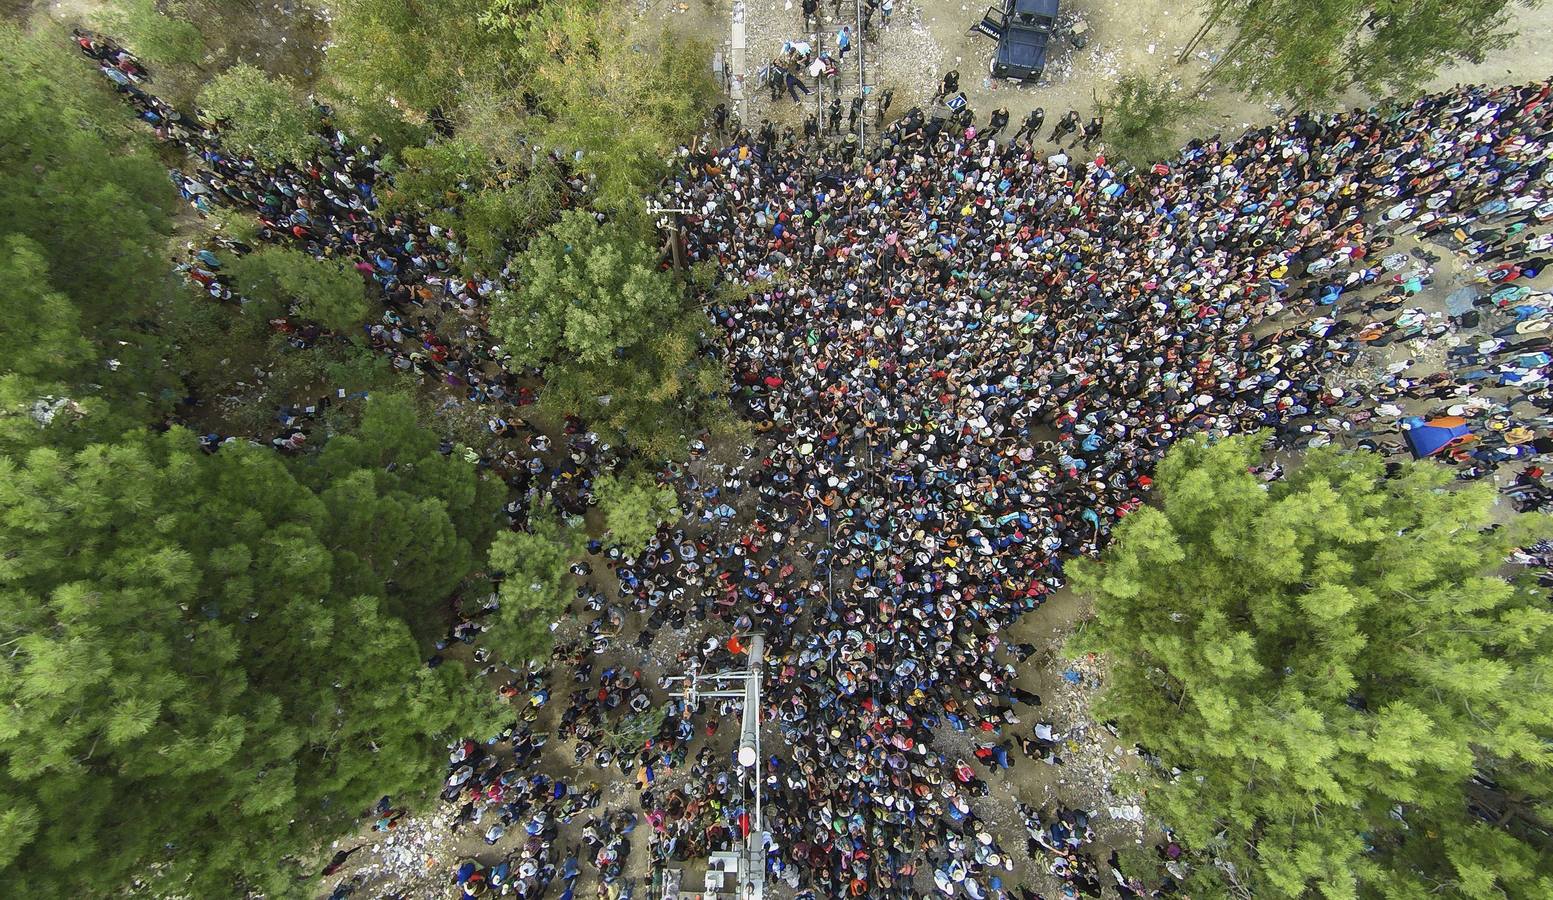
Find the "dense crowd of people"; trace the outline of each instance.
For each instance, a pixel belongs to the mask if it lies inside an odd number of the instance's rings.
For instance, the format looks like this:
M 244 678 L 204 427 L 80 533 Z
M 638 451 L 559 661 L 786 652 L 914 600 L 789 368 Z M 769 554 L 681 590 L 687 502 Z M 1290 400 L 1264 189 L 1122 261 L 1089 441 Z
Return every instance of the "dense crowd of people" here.
M 778 722 L 792 757 L 767 764 L 775 870 L 828 896 L 911 896 L 928 870 L 941 894 L 983 897 L 1009 861 L 972 810 L 984 782 L 970 765 L 932 750 L 935 729 L 1014 732 L 1018 712 L 1003 633 L 1061 583 L 1064 557 L 1097 553 L 1114 521 L 1146 500 L 1152 467 L 1175 439 L 1267 429 L 1281 447 L 1311 447 L 1339 438 L 1396 452 L 1389 439 L 1418 411 L 1503 421 L 1445 455 L 1469 478 L 1535 452 L 1547 429 L 1544 338 L 1496 339 L 1452 358 L 1471 365 L 1415 376 L 1411 359 L 1371 372 L 1343 371 L 1375 345 L 1442 338 L 1490 314 L 1546 323 L 1546 303 L 1502 285 L 1541 270 L 1546 246 L 1548 85 L 1453 90 L 1406 104 L 1328 116 L 1305 115 L 1231 139 L 1194 140 L 1179 157 L 1124 177 L 1105 159 L 1040 154 L 1025 138 L 1001 146 L 967 126 L 914 109 L 890 128 L 881 147 L 851 167 L 834 148 L 755 136 L 691 153 L 665 204 L 690 209 L 691 259 L 715 261 L 727 280 L 764 286 L 743 302 L 714 309 L 739 386 L 736 401 L 772 442 L 749 482 L 756 487 L 756 534 L 793 546 L 818 527 L 832 536 L 817 564 L 835 583 L 771 581 L 748 560 L 741 581 L 769 584 L 743 603 L 775 651 L 768 717 Z M 1452 317 L 1405 305 L 1432 280 L 1431 251 L 1385 252 L 1409 232 L 1449 244 L 1482 270 L 1468 306 Z M 1078 890 L 1098 890 L 1092 862 L 1068 845 L 1053 869 Z M 795 606 L 811 627 L 783 627 Z
M 1168 892 L 1180 871 L 1175 844 L 1153 886 L 1092 857 L 1093 812 L 1022 807 L 1029 845 L 1011 847 L 975 806 L 1020 753 L 1059 766 L 1060 739 L 1049 722 L 1027 720 L 1041 699 L 1014 684 L 1032 647 L 1009 640 L 1009 629 L 1063 583 L 1063 560 L 1100 552 L 1114 523 L 1147 500 L 1153 466 L 1176 439 L 1265 429 L 1280 448 L 1313 447 L 1336 440 L 1393 452 L 1418 416 L 1453 415 L 1473 424 L 1476 439 L 1441 453 L 1468 479 L 1525 461 L 1509 490 L 1520 509 L 1545 508 L 1550 495 L 1535 457 L 1548 451 L 1547 303 L 1532 287 L 1549 245 L 1549 85 L 1458 89 L 1368 111 L 1296 118 L 1230 139 L 1193 140 L 1178 157 L 1125 176 L 1108 160 L 1038 152 L 1039 120 L 1000 144 L 965 121 L 911 109 L 873 150 L 741 132 L 687 151 L 662 205 L 684 209 L 689 256 L 756 290 L 713 307 L 736 382 L 733 400 L 762 436 L 735 465 L 703 459 L 665 469 L 687 512 L 634 557 L 593 544 L 608 578 L 579 563 L 577 604 L 595 615 L 584 636 L 560 644 L 547 667 L 517 671 L 501 692 L 529 709 L 504 736 L 453 747 L 445 797 L 493 846 L 520 829 L 526 837 L 496 868 L 460 867 L 454 877 L 471 897 L 491 886 L 529 898 L 560 882 L 569 897 L 580 866 L 557 842 L 558 824 L 588 814 L 582 840 L 603 896 L 630 895 L 629 834 L 645 823 L 650 862 L 662 868 L 731 847 L 749 835 L 751 778 L 763 786 L 770 877 L 809 897 L 1035 897 L 1015 873 L 1016 854 L 1042 859 L 1067 896 Z M 173 177 L 196 208 L 227 205 L 257 214 L 262 238 L 352 260 L 380 288 L 386 312 L 368 335 L 400 368 L 434 378 L 493 409 L 493 432 L 532 392 L 515 377 L 492 373 L 501 353 L 481 327 L 482 299 L 499 280 L 458 277 L 453 237 L 419 221 L 375 212 L 385 176 L 375 150 L 332 132 L 312 166 L 263 167 L 222 147 L 219 130 L 178 113 L 139 86 L 144 73 L 112 42 L 79 34 L 82 48 L 156 129 L 200 162 Z M 737 668 L 741 634 L 765 633 L 767 754 L 750 773 L 716 748 L 717 724 L 737 712 L 733 704 L 669 702 L 643 672 L 663 628 L 709 636 L 664 670 Z M 600 792 L 542 772 L 542 740 L 528 726 L 568 677 L 573 683 L 556 731 L 578 768 L 635 772 L 641 809 L 600 811 Z M 524 435 L 507 467 L 518 493 L 575 480 L 578 497 L 607 456 L 581 422 L 571 423 L 562 465 L 546 464 L 540 435 Z M 1459 252 L 1473 270 L 1463 299 L 1443 313 L 1414 304 L 1436 275 L 1433 250 L 1396 250 L 1415 235 Z M 1459 334 L 1475 335 L 1425 375 L 1411 358 L 1381 361 L 1374 347 L 1414 347 Z M 189 277 L 220 300 L 230 293 L 212 259 L 193 260 Z M 461 340 L 436 339 L 433 318 L 464 317 Z M 620 745 L 623 724 L 646 719 L 653 730 L 639 745 Z M 478 640 L 478 612 L 457 622 L 452 638 Z M 942 751 L 958 733 L 975 752 Z
M 568 418 L 563 446 L 551 453 L 550 438 L 530 426 L 519 413 L 536 399 L 533 372 L 512 372 L 502 364 L 507 355 L 487 329 L 485 299 L 501 281 L 504 273 L 470 274 L 460 263 L 457 234 L 409 215 L 378 215 L 381 194 L 389 184 L 378 140 L 359 142 L 332 126 L 324 107 L 317 152 L 307 164 L 269 166 L 222 143 L 219 124 L 184 112 L 146 89 L 147 70 L 124 48 L 104 36 L 77 30 L 72 38 L 163 140 L 186 151 L 194 167 L 171 169 L 170 176 L 184 199 L 203 215 L 224 207 L 253 214 L 258 241 L 291 246 L 315 256 L 349 261 L 361 272 L 382 312 L 363 327 L 362 341 L 388 358 L 392 367 L 426 385 L 441 385 L 446 404 L 475 404 L 488 411 L 488 429 L 507 450 L 477 461 L 494 467 L 525 498 L 551 492 L 572 513 L 586 508 L 577 473 L 609 465 L 610 450 L 578 419 Z M 196 248 L 178 268 L 194 287 L 217 301 L 244 304 L 223 268 L 221 257 L 251 252 L 253 246 L 218 235 L 211 247 Z M 284 430 L 270 441 L 289 452 L 304 449 L 309 423 L 335 398 L 326 396 L 299 408 L 276 411 Z M 269 322 L 295 349 L 304 349 L 329 336 L 317 323 L 286 314 Z M 588 189 L 583 179 L 569 172 L 566 158 L 552 153 L 552 161 L 564 174 L 561 207 L 575 205 Z M 213 449 L 224 441 L 254 436 L 206 435 L 205 444 Z M 201 403 L 211 398 L 190 397 L 186 402 Z

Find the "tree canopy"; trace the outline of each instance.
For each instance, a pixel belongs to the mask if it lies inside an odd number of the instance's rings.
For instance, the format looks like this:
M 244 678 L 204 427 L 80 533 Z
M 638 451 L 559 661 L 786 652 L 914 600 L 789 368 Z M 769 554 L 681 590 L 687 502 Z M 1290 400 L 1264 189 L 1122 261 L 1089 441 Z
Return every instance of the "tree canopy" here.
M 596 479 L 593 489 L 598 505 L 604 516 L 606 528 L 629 556 L 643 550 L 662 522 L 678 518 L 679 510 L 675 493 L 671 487 L 659 484 L 651 475 L 640 473 L 633 476 L 605 475 Z
M 0 230 L 30 238 L 46 263 L 52 283 L 70 297 L 88 325 L 119 319 L 125 306 L 140 309 L 157 294 L 162 267 L 154 257 L 170 232 L 170 211 L 176 197 L 144 134 L 103 85 L 88 80 L 96 77 L 53 42 L 26 35 L 12 25 L 0 23 L 0 75 L 4 78 L 7 111 L 0 128 Z
M 472 269 L 477 271 L 500 272 L 512 254 L 521 247 L 521 241 L 552 222 L 561 199 L 562 181 L 558 166 L 546 154 L 530 153 L 531 163 L 522 167 L 494 159 L 479 142 L 456 136 L 403 151 L 393 185 L 386 198 L 391 208 L 414 210 L 433 223 L 451 230 Z
M 396 429 L 397 407 L 391 403 L 370 414 L 360 436 L 327 450 L 297 478 L 271 449 L 235 444 L 207 456 L 184 430 L 90 447 L 74 454 L 39 448 L 23 458 L 0 458 L 0 535 L 8 551 L 0 573 L 0 636 L 11 649 L 0 661 L 0 836 L 0 878 L 17 894 L 70 897 L 140 878 L 157 893 L 221 897 L 246 888 L 284 894 L 300 873 L 281 861 L 344 829 L 383 793 L 423 796 L 446 739 L 498 724 L 489 694 L 473 689 L 459 666 L 426 667 L 417 638 L 490 529 L 473 468 L 424 451 L 418 432 Z
M 224 139 L 236 147 L 246 150 L 263 163 L 304 162 L 313 155 L 319 144 L 317 110 L 310 102 L 299 96 L 291 82 L 283 77 L 273 77 L 250 64 L 239 64 L 214 77 L 200 90 L 198 98 L 203 110 L 221 123 Z
M 1508 26 L 1513 7 L 1535 5 L 1539 0 L 1202 0 L 1204 23 L 1198 37 L 1227 32 L 1227 42 L 1207 78 L 1220 79 L 1250 93 L 1287 98 L 1302 106 L 1322 106 L 1353 86 L 1375 95 L 1416 90 L 1446 66 L 1456 61 L 1480 59 L 1485 52 L 1507 46 L 1514 33 Z
M 296 249 L 271 245 L 233 259 L 227 264 L 233 283 L 244 298 L 260 305 L 258 313 L 266 317 L 285 314 L 294 307 L 297 314 L 335 332 L 348 333 L 363 323 L 369 312 L 362 275 L 351 265 L 339 259 L 316 257 Z
M 121 0 L 105 11 L 105 23 L 137 56 L 154 65 L 163 64 L 197 66 L 208 52 L 199 29 L 190 22 L 182 3 L 174 1 L 158 4 L 157 0 Z
M 539 235 L 517 260 L 517 289 L 500 298 L 492 319 L 516 365 L 526 367 L 539 366 L 558 358 L 574 360 L 584 365 L 604 365 L 621 351 L 639 345 L 677 315 L 685 301 L 673 279 L 658 270 L 650 248 L 630 229 L 611 223 L 601 224 L 593 214 L 577 210 L 564 211 L 558 223 Z
M 1544 592 L 1498 574 L 1508 551 L 1531 538 L 1523 522 L 1494 528 L 1491 485 L 1449 491 L 1450 473 L 1434 464 L 1407 464 L 1390 477 L 1379 455 L 1312 450 L 1285 479 L 1265 485 L 1247 470 L 1259 457 L 1260 437 L 1178 444 L 1158 468 L 1160 504 L 1128 514 L 1100 562 L 1073 565 L 1074 587 L 1095 597 L 1095 619 L 1082 646 L 1107 654 L 1112 673 L 1099 710 L 1127 736 L 1185 774 L 1147 779 L 1147 805 L 1199 858 L 1189 889 L 1213 897 L 1235 888 L 1253 897 L 1550 896 L 1553 883 L 1545 820 L 1537 810 L 1553 760 L 1553 700 L 1544 688 L 1553 672 L 1553 617 Z
M 1100 112 L 1105 120 L 1105 144 L 1108 155 L 1115 156 L 1140 167 L 1162 158 L 1174 155 L 1178 148 L 1174 127 L 1195 105 L 1191 97 L 1183 93 L 1177 93 L 1162 72 L 1151 75 L 1131 71 L 1119 77 L 1101 103 Z
M 511 93 L 519 89 L 521 76 L 527 69 L 525 43 L 513 39 L 511 29 L 489 24 L 493 17 L 510 16 L 522 21 L 550 4 L 534 0 L 446 0 L 432 4 L 422 0 L 345 0 L 332 4 L 332 41 L 327 57 L 329 73 L 347 96 L 363 100 L 392 103 L 408 114 L 424 116 L 435 110 L 446 113 L 456 109 L 467 92 L 488 87 Z
M 619 214 L 639 214 L 644 196 L 667 170 L 676 149 L 695 134 L 716 90 L 709 68 L 710 49 L 704 43 L 660 34 L 654 46 L 632 31 L 621 11 L 599 13 L 583 5 L 566 5 L 539 30 L 548 49 L 533 78 L 539 112 L 534 135 L 543 145 L 577 153 L 577 168 L 594 179 L 595 204 Z
M 489 560 L 493 575 L 499 582 L 498 594 L 500 605 L 489 633 L 490 643 L 508 659 L 538 658 L 544 655 L 551 643 L 550 625 L 561 617 L 572 601 L 570 566 L 585 550 L 586 536 L 582 530 L 565 522 L 546 504 L 531 517 L 526 531 L 504 531 L 492 542 Z
M 726 377 L 715 360 L 696 354 L 712 323 L 692 302 L 684 286 L 657 267 L 652 251 L 634 228 L 611 222 L 601 224 L 593 213 L 570 209 L 552 226 L 535 238 L 517 261 L 516 289 L 495 298 L 490 324 L 516 368 L 542 367 L 547 382 L 541 401 L 560 412 L 578 412 L 657 457 L 671 454 L 685 443 L 685 435 L 727 408 L 716 403 L 726 389 Z
M 335 553 L 341 579 L 351 579 L 354 591 L 380 586 L 394 613 L 410 623 L 417 634 L 430 639 L 440 626 L 439 611 L 443 601 L 481 561 L 498 527 L 497 515 L 507 490 L 498 478 L 478 476 L 469 463 L 439 452 L 436 434 L 418 425 L 413 404 L 402 394 L 372 398 L 357 430 L 331 439 L 317 455 L 297 463 L 297 476 L 318 495 L 329 515 L 322 532 Z
M 81 440 L 108 433 L 148 415 L 160 376 L 158 345 L 141 325 L 171 292 L 162 250 L 171 231 L 171 213 L 176 197 L 146 138 L 100 79 L 49 36 L 29 36 L 9 23 L 0 23 L 0 90 L 5 94 L 5 115 L 0 118 L 0 323 L 9 350 L 0 366 L 0 449 L 24 447 L 44 438 L 45 428 L 57 438 L 69 432 Z

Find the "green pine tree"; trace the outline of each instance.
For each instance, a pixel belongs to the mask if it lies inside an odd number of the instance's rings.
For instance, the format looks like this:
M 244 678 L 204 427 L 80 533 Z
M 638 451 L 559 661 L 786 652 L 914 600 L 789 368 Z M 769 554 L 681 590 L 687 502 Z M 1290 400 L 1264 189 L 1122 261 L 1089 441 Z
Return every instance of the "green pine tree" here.
M 516 289 L 495 298 L 490 323 L 516 370 L 540 366 L 547 380 L 540 402 L 555 412 L 580 414 L 613 436 L 623 438 L 654 460 L 682 453 L 690 434 L 726 413 L 726 379 L 717 372 L 718 364 L 697 354 L 714 327 L 677 280 L 657 268 L 653 250 L 632 227 L 611 222 L 604 224 L 587 211 L 569 210 L 531 243 L 517 262 Z
M 233 257 L 226 265 L 235 288 L 244 299 L 258 304 L 252 314 L 265 319 L 295 311 L 302 318 L 314 321 L 333 332 L 351 334 L 365 321 L 369 312 L 362 275 L 344 260 L 316 257 L 297 249 L 269 245 L 246 255 Z
M 640 473 L 630 477 L 604 475 L 594 480 L 593 489 L 598 505 L 604 516 L 606 530 L 628 555 L 634 555 L 642 551 L 656 532 L 660 523 L 678 518 L 680 514 L 673 488 L 661 485 L 649 474 Z
M 1110 659 L 1111 678 L 1099 709 L 1127 735 L 1185 774 L 1146 778 L 1148 808 L 1198 854 L 1190 889 L 1207 897 L 1235 891 L 1257 897 L 1543 897 L 1553 895 L 1553 854 L 1547 853 L 1547 820 L 1539 810 L 1553 765 L 1553 697 L 1543 687 L 1553 675 L 1553 617 L 1544 591 L 1500 575 L 1508 551 L 1549 528 L 1541 519 L 1494 528 L 1491 486 L 1450 490 L 1450 472 L 1431 463 L 1409 464 L 1391 478 L 1378 455 L 1313 451 L 1282 480 L 1265 486 L 1247 470 L 1259 457 L 1260 435 L 1212 443 L 1179 443 L 1158 468 L 1160 504 L 1127 515 L 1101 562 L 1073 565 L 1074 585 L 1095 597 L 1095 621 L 1083 643 Z
M 319 124 L 317 108 L 299 94 L 288 78 L 271 76 L 252 64 L 240 63 L 212 78 L 199 92 L 198 99 L 203 110 L 221 124 L 223 137 L 230 147 L 251 153 L 260 161 L 267 164 L 307 162 L 319 148 L 320 140 L 316 130 Z
M 1251 94 L 1289 99 L 1300 106 L 1321 107 L 1355 86 L 1375 95 L 1415 92 L 1444 66 L 1460 60 L 1477 61 L 1488 51 L 1506 47 L 1514 37 L 1510 12 L 1517 6 L 1533 6 L 1541 0 L 1201 0 L 1204 22 L 1179 59 L 1184 60 L 1203 38 L 1225 36 L 1217 60 L 1204 75 L 1203 82 L 1222 81 Z
M 527 531 L 500 533 L 490 548 L 489 560 L 494 576 L 500 580 L 498 595 L 501 606 L 488 636 L 492 646 L 509 659 L 540 658 L 548 651 L 551 642 L 550 626 L 566 612 L 572 601 L 570 565 L 584 554 L 586 536 L 581 529 L 567 524 L 544 503 L 530 518 Z
M 0 323 L 9 350 L 0 365 L 0 451 L 16 451 L 49 440 L 71 440 L 76 447 L 142 423 L 157 411 L 168 377 L 160 362 L 163 347 L 147 325 L 175 295 L 163 253 L 169 235 L 176 196 L 144 133 L 114 96 L 109 83 L 80 62 L 51 30 L 31 36 L 10 23 L 0 23 L 0 90 L 6 115 L 0 118 Z
M 249 890 L 285 895 L 297 891 L 295 861 L 350 826 L 383 793 L 425 798 L 446 740 L 495 731 L 501 714 L 493 695 L 473 685 L 459 666 L 425 667 L 426 636 L 447 627 L 442 603 L 488 542 L 495 506 L 472 467 L 445 458 L 407 432 L 391 401 L 369 413 L 360 438 L 338 439 L 296 477 L 270 449 L 235 443 L 210 456 L 183 430 L 65 453 L 45 447 L 20 458 L 0 457 L 0 617 L 0 762 L 0 880 L 17 896 L 91 896 L 139 880 L 157 895 L 227 896 Z

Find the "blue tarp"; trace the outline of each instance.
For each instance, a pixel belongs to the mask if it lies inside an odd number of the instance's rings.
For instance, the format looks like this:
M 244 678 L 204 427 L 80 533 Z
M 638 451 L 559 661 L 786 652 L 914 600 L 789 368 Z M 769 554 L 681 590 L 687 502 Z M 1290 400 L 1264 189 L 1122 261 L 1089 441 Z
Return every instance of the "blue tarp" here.
M 1431 425 L 1420 422 L 1405 433 L 1408 445 L 1415 458 L 1421 459 L 1435 454 L 1452 441 L 1471 432 L 1465 424 L 1447 426 Z

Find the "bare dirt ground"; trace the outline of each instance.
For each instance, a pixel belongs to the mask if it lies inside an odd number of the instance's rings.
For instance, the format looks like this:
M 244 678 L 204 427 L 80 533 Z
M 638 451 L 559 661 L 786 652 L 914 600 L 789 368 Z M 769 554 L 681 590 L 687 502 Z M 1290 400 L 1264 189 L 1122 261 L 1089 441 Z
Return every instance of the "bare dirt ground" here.
M 1081 17 L 1089 26 L 1088 46 L 1077 50 L 1065 39 L 1057 41 L 1045 77 L 1037 84 L 1021 86 L 987 77 L 995 42 L 969 29 L 980 19 L 989 0 L 898 0 L 891 24 L 874 29 L 875 40 L 865 43 L 871 99 L 886 88 L 895 89 L 890 118 L 930 98 L 942 74 L 954 68 L 962 74 L 960 83 L 980 121 L 995 107 L 1007 106 L 1015 126 L 1031 108 L 1043 107 L 1050 123 L 1070 108 L 1089 116 L 1122 73 L 1139 71 L 1187 91 L 1195 87 L 1203 71 L 1218 58 L 1217 42 L 1206 42 L 1180 66 L 1175 59 L 1201 21 L 1194 4 L 1162 0 L 1064 0 L 1060 24 L 1066 28 Z M 775 103 L 754 84 L 757 71 L 790 40 L 808 40 L 819 49 L 834 52 L 837 28 L 854 21 L 855 0 L 843 0 L 839 17 L 831 0 L 821 0 L 822 28 L 806 31 L 799 0 L 745 0 L 750 91 L 748 122 L 756 125 L 764 118 L 799 129 L 804 119 L 830 101 L 818 91 L 795 104 L 785 94 Z M 1442 72 L 1430 87 L 1443 88 L 1457 83 L 1540 80 L 1553 75 L 1553 55 L 1545 49 L 1553 37 L 1553 4 L 1516 14 L 1520 35 L 1510 48 L 1490 54 L 1481 64 L 1457 66 Z M 1227 90 L 1214 89 L 1199 112 L 1176 125 L 1177 137 L 1235 131 L 1279 117 L 1283 110 L 1274 103 L 1249 101 Z M 645 5 L 646 11 L 723 46 L 728 40 L 728 0 L 659 1 Z M 859 53 L 853 53 L 843 63 L 839 83 L 844 109 L 857 91 Z M 1356 93 L 1343 98 L 1343 105 L 1367 104 L 1370 99 Z

